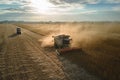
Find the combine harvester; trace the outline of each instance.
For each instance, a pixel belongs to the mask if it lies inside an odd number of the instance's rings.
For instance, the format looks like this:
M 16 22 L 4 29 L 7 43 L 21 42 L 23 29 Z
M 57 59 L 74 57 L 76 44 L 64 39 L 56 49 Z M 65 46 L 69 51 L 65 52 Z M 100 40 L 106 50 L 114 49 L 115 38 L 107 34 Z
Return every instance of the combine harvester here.
M 56 50 L 56 52 L 59 56 L 60 55 L 73 52 L 80 51 L 81 51 L 81 48 L 71 47 L 71 44 L 72 40 L 69 35 L 67 35 L 61 34 L 63 35 L 52 36 L 54 39 L 54 46 Z

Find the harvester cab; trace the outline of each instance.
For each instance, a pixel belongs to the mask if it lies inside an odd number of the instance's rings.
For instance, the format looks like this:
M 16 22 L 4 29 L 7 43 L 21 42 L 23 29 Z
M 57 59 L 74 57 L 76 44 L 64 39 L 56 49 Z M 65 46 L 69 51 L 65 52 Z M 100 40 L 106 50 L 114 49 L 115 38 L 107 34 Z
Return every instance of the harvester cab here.
M 71 39 L 72 40 L 69 35 L 63 35 L 65 34 L 62 35 L 52 36 L 54 39 L 54 46 L 58 55 L 60 55 L 60 50 L 67 48 L 69 48 L 71 43 Z

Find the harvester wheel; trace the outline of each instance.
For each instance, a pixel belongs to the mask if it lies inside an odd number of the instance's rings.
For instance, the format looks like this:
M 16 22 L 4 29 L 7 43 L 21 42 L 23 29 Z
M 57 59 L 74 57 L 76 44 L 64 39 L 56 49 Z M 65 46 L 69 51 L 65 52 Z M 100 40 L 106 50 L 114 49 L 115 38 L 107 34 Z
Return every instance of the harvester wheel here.
M 56 48 L 56 51 L 57 55 L 60 55 L 60 53 Z

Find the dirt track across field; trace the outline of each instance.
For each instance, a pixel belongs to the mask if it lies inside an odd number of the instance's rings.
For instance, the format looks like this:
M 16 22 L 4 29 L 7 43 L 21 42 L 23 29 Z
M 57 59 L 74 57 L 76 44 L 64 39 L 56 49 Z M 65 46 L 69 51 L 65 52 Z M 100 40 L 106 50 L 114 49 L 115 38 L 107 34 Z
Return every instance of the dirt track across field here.
M 39 35 L 22 28 L 22 34 L 20 35 L 16 35 L 16 25 L 6 24 L 4 26 L 4 39 L 3 44 L 5 45 L 2 45 L 0 53 L 0 80 L 101 80 L 96 77 L 90 74 L 81 67 L 81 68 L 65 59 L 65 57 L 60 57 L 55 54 L 54 50 L 40 48 L 40 42 L 38 42 L 38 39 L 42 38 L 44 36 Z

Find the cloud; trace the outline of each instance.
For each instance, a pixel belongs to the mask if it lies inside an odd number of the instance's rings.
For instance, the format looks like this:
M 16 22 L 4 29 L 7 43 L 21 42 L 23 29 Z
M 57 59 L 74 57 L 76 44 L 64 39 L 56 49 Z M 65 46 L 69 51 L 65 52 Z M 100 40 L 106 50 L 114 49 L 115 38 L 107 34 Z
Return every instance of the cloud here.
M 32 6 L 31 0 L 0 0 L 0 19 L 4 18 L 9 19 L 11 19 L 12 20 L 15 16 L 17 21 L 17 19 L 23 20 L 21 19 L 27 18 L 28 20 L 32 19 L 50 20 L 68 20 L 90 20 L 94 19 L 95 20 L 100 19 L 102 20 L 104 15 L 106 18 L 107 19 L 112 19 L 112 18 L 119 20 L 118 18 L 120 17 L 118 14 L 120 13 L 120 5 L 119 7 L 120 0 L 45 0 L 49 3 L 53 5 L 54 6 L 49 6 L 48 12 L 46 12 L 43 14 L 41 12 L 37 12 L 37 10 L 39 10 Z M 42 2 L 42 1 L 43 0 L 39 1 Z M 38 1 L 40 0 L 35 0 Z M 109 10 L 111 11 L 106 11 Z M 39 8 L 39 5 L 38 6 Z M 115 18 L 114 17 L 115 15 Z
M 72 14 L 73 13 L 74 14 L 75 13 L 76 15 L 77 11 L 73 12 L 74 10 L 78 10 L 78 14 L 80 9 L 81 10 L 85 8 L 86 4 L 94 4 L 98 2 L 100 0 L 50 0 L 48 1 L 54 5 L 54 7 L 50 7 L 49 10 L 50 8 L 51 13 L 48 14 L 59 14 L 57 13 L 66 14 Z M 26 12 L 30 13 L 34 13 L 38 12 L 34 10 L 34 8 L 30 5 L 31 1 L 30 3 L 31 0 L 0 0 L 0 4 L 3 4 L 9 6 L 6 8 L 2 9 L 4 13 L 5 12 L 9 12 L 7 13 L 14 12 L 18 12 L 19 13 L 24 12 L 28 13 Z M 17 5 L 13 7 L 9 5 Z
M 9 4 L 13 3 L 13 1 L 7 0 L 0 0 L 0 4 Z
M 115 11 L 119 11 L 120 13 L 120 5 L 113 7 L 114 12 Z
M 97 10 L 88 10 L 90 11 L 86 11 L 79 13 L 82 14 L 93 14 L 97 12 Z
M 58 12 L 59 13 L 65 14 L 69 14 L 73 13 L 74 15 L 74 13 L 77 14 L 75 13 L 79 14 L 79 11 L 85 9 L 86 5 L 89 4 L 96 4 L 101 0 L 49 0 L 49 2 L 53 4 L 54 5 L 56 6 L 52 8 L 54 9 L 53 10 Z M 75 12 L 73 12 L 74 10 Z M 76 12 L 76 11 L 77 11 L 78 12 Z M 92 11 L 91 10 L 91 12 L 92 12 Z
M 20 5 L 25 4 L 29 4 L 31 2 L 28 0 L 0 0 L 0 4 L 22 4 Z
M 85 8 L 85 4 L 77 3 L 80 1 L 78 0 L 49 0 L 49 2 L 53 4 L 54 6 L 55 4 L 55 6 L 51 8 L 51 13 L 56 14 L 60 13 L 63 14 L 74 14 L 74 12 L 72 11 L 77 10 L 81 10 Z M 76 15 L 76 12 L 75 13 Z
M 28 4 L 30 4 L 30 0 L 0 0 L 0 6 L 4 6 L 2 7 L 0 7 L 0 14 L 11 13 L 20 13 L 27 12 L 25 13 L 29 12 L 27 13 L 32 12 L 33 12 L 33 11 L 32 7 L 29 7 Z M 1 11 L 2 11 L 2 12 L 1 13 Z
M 99 2 L 99 0 L 61 0 L 64 2 L 72 4 L 95 4 Z
M 1 10 L 13 11 L 20 11 L 25 9 L 19 7 L 18 9 L 18 7 L 16 8 L 8 7 L 10 8 L 5 8 Z
M 107 3 L 120 3 L 120 0 L 106 0 Z
M 49 0 L 49 2 L 55 5 L 58 5 L 63 3 L 59 0 Z
M 49 2 L 53 3 L 55 5 L 68 4 L 95 4 L 99 2 L 101 0 L 49 0 Z

